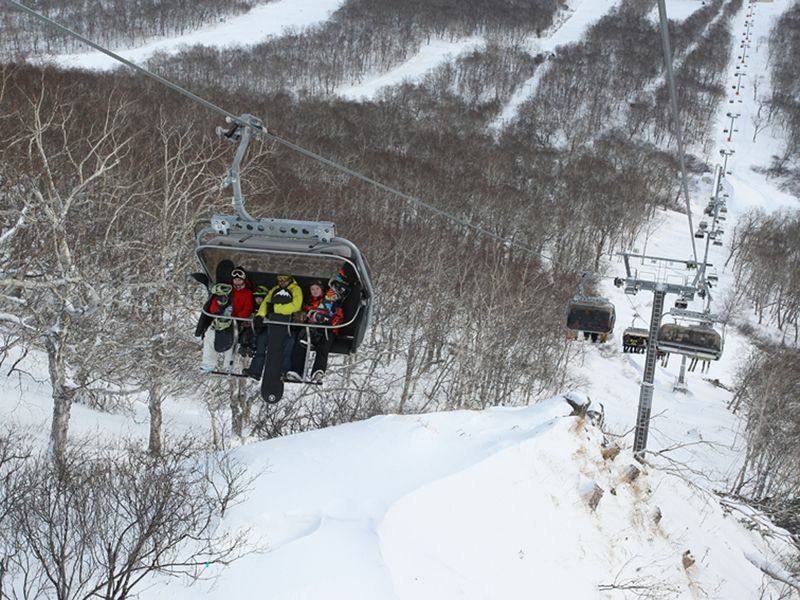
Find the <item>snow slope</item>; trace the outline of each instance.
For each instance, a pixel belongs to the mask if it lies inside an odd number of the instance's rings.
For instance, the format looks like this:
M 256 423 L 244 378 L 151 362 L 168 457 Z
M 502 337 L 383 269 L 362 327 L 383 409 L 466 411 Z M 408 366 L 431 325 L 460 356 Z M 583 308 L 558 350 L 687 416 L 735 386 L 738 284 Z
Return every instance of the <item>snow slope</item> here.
M 628 452 L 609 462 L 600 457 L 602 432 L 568 415 L 570 407 L 559 397 L 525 408 L 497 408 L 484 411 L 384 417 L 246 446 L 237 452 L 253 471 L 264 471 L 248 502 L 234 509 L 225 524 L 232 529 L 250 528 L 268 544 L 268 553 L 248 556 L 221 573 L 214 585 L 187 590 L 167 582 L 148 591 L 143 598 L 256 598 L 262 589 L 270 599 L 407 600 L 625 597 L 599 590 L 597 586 L 635 582 L 673 598 L 693 598 L 700 587 L 714 598 L 750 598 L 761 582 L 761 572 L 747 560 L 746 553 L 771 554 L 763 541 L 726 515 L 713 497 L 664 472 L 652 471 L 626 484 L 626 470 L 633 462 Z M 595 512 L 586 503 L 594 481 L 606 491 Z M 699 560 L 686 571 L 680 559 L 689 548 Z

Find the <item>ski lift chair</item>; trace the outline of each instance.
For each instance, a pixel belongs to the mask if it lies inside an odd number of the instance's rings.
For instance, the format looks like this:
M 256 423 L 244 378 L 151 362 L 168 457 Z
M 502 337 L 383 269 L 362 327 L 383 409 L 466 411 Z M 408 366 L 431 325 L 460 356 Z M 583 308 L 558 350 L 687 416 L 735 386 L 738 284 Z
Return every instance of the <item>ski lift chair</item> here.
M 568 304 L 566 325 L 569 330 L 577 332 L 583 332 L 586 337 L 591 336 L 592 340 L 604 342 L 613 331 L 616 316 L 614 305 L 605 298 L 595 298 L 579 297 L 574 299 Z
M 660 352 L 681 354 L 691 358 L 702 360 L 717 360 L 721 357 L 723 348 L 723 339 L 719 332 L 708 324 L 684 325 L 675 323 L 661 325 L 658 335 L 657 346 Z
M 649 334 L 648 329 L 629 327 L 623 331 L 623 352 L 642 353 L 646 350 Z
M 195 276 L 197 280 L 206 279 L 213 284 L 220 263 L 227 261 L 245 269 L 252 286 L 264 285 L 271 287 L 277 285 L 277 276 L 281 274 L 291 275 L 303 289 L 307 290 L 310 282 L 318 279 L 327 282 L 343 268 L 351 290 L 342 306 L 344 317 L 342 323 L 336 326 L 339 332 L 329 352 L 336 354 L 354 354 L 365 336 L 372 310 L 373 289 L 366 259 L 351 241 L 335 236 L 334 223 L 292 222 L 272 220 L 249 221 L 236 217 L 215 216 L 211 225 L 198 233 L 196 253 L 206 278 Z M 328 325 L 313 325 L 317 328 L 333 328 Z

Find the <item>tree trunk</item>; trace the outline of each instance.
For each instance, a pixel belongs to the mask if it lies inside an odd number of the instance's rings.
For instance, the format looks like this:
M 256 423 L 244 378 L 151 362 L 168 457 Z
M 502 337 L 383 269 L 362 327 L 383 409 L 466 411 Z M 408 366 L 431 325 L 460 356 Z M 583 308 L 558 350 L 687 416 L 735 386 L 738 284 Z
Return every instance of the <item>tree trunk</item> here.
M 240 379 L 233 383 L 231 393 L 231 426 L 233 434 L 241 438 L 243 433 L 245 417 L 245 412 L 246 394 L 244 388 L 244 380 Z
M 47 336 L 45 342 L 48 358 L 49 373 L 52 387 L 53 411 L 49 451 L 51 456 L 56 463 L 61 463 L 65 455 L 73 393 L 66 384 L 66 369 L 64 355 L 64 341 L 69 324 L 69 318 L 66 314 L 62 314 L 53 330 Z
M 415 336 L 412 336 L 408 351 L 403 387 L 401 397 L 398 408 L 398 414 L 404 414 L 405 405 L 410 395 L 410 391 L 416 359 L 416 350 L 417 340 Z
M 156 456 L 160 455 L 161 451 L 162 403 L 163 398 L 162 393 L 162 386 L 160 382 L 152 384 L 149 390 L 149 403 L 150 425 L 148 451 L 151 455 Z

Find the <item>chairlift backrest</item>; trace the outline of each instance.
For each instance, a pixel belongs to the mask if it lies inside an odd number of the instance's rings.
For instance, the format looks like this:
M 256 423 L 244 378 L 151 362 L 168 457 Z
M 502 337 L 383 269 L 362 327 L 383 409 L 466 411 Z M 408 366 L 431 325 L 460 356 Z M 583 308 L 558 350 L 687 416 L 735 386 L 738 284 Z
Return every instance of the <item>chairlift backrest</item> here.
M 623 333 L 623 343 L 627 345 L 646 344 L 649 335 L 649 331 L 643 328 L 627 327 Z

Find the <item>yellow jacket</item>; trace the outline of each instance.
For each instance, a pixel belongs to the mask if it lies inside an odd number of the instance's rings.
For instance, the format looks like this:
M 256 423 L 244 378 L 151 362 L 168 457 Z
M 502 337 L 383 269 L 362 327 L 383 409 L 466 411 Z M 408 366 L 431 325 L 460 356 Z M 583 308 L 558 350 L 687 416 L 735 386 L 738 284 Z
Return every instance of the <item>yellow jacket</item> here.
M 284 315 L 291 315 L 299 311 L 302 307 L 303 296 L 302 289 L 293 278 L 289 285 L 284 289 L 291 294 L 291 301 L 286 303 L 278 304 L 272 304 L 272 299 L 274 294 L 281 289 L 279 284 L 270 289 L 261 304 L 256 314 L 257 316 L 267 318 L 267 309 L 270 304 L 272 305 L 272 310 L 275 314 Z

